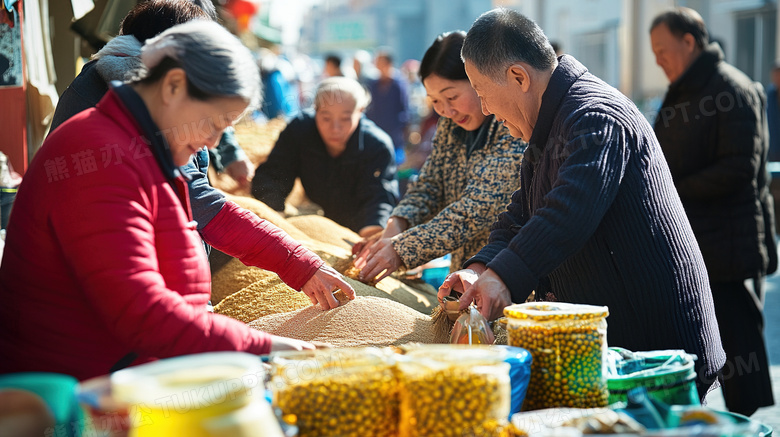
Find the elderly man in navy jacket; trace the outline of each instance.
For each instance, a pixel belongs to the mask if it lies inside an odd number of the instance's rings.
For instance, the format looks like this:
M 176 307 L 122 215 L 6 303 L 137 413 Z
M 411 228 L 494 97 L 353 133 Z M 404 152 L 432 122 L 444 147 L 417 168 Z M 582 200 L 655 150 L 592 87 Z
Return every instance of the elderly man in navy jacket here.
M 545 35 L 535 23 L 511 9 L 494 9 L 478 18 L 468 33 L 462 51 L 467 75 L 482 101 L 483 112 L 495 114 L 513 134 L 529 142 L 521 170 L 521 187 L 493 226 L 488 245 L 464 264 L 467 269 L 452 273 L 440 290 L 440 297 L 454 289 L 463 293 L 461 307 L 475 301 L 483 314 L 493 320 L 512 302 L 524 302 L 533 289 L 539 297 L 575 303 L 609 306 L 608 344 L 634 350 L 683 349 L 697 356 L 697 388 L 702 399 L 715 384 L 716 376 L 726 359 L 720 341 L 705 266 L 660 147 L 649 124 L 630 100 L 593 75 L 573 57 L 566 55 L 557 58 Z

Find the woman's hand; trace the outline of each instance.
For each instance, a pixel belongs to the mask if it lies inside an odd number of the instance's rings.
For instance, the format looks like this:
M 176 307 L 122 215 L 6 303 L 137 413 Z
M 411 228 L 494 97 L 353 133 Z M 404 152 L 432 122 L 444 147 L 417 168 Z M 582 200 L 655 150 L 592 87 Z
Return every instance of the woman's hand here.
M 243 160 L 238 160 L 233 162 L 226 167 L 224 171 L 227 174 L 238 183 L 240 188 L 247 189 L 250 184 L 255 172 L 255 167 L 249 159 L 245 159 Z
M 382 238 L 375 242 L 369 246 L 365 247 L 354 263 L 356 268 L 360 269 L 360 277 L 361 281 L 373 281 L 378 282 L 391 274 L 400 268 L 403 263 L 400 257 L 393 246 L 393 240 L 390 238 Z
M 271 335 L 271 352 L 287 351 L 291 351 L 314 350 L 315 346 L 312 344 L 305 341 L 290 338 Z
M 370 251 L 370 247 L 377 241 L 382 238 L 383 234 L 382 232 L 376 232 L 357 243 L 353 245 L 352 250 L 352 254 L 365 261 L 365 257 Z
M 348 283 L 344 281 L 340 273 L 326 265 L 322 265 L 302 288 L 302 292 L 308 296 L 313 304 L 319 304 L 323 310 L 327 310 L 335 308 L 339 306 L 338 300 L 333 296 L 333 292 L 340 288 L 351 301 L 355 298 L 355 291 Z

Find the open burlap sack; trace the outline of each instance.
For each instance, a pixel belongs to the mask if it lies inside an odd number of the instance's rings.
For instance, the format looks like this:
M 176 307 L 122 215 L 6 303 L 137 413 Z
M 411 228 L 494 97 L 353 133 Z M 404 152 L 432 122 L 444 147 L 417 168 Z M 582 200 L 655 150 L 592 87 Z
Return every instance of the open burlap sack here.
M 267 220 L 283 230 L 292 238 L 299 241 L 309 240 L 306 234 L 302 232 L 296 227 L 288 221 L 279 213 L 260 201 L 251 197 L 228 195 L 227 199 L 234 202 L 240 206 L 255 213 L 261 218 Z
M 311 306 L 311 301 L 306 295 L 289 287 L 275 275 L 257 281 L 224 299 L 214 307 L 214 312 L 248 323 L 258 318 L 272 314 L 284 313 Z
M 300 215 L 302 216 L 290 217 L 287 220 L 305 234 L 311 239 L 339 247 L 351 252 L 352 246 L 362 240 L 358 234 L 326 217 L 317 215 Z
M 212 305 L 216 305 L 229 296 L 256 282 L 267 279 L 279 279 L 276 273 L 255 267 L 251 266 L 247 266 L 237 259 L 233 258 L 212 275 L 212 286 L 211 299 Z

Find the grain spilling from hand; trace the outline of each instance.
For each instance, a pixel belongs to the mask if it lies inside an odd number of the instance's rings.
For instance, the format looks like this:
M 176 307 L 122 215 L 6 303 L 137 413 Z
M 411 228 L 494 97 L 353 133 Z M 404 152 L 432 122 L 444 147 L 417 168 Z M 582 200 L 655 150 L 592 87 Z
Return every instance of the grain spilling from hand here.
M 212 285 L 211 300 L 213 305 L 217 304 L 227 297 L 256 282 L 270 278 L 279 278 L 275 273 L 252 266 L 247 266 L 237 259 L 233 258 L 212 276 Z
M 326 217 L 315 215 L 303 215 L 305 216 L 289 217 L 287 220 L 308 236 L 309 238 L 343 248 L 350 251 L 353 245 L 362 240 L 358 234 Z
M 262 317 L 274 314 L 284 313 L 311 306 L 311 301 L 304 293 L 296 291 L 288 286 L 277 277 L 276 279 L 270 278 L 258 281 L 227 297 L 214 308 L 214 312 L 247 323 Z
M 371 345 L 382 346 L 399 345 L 409 343 L 446 343 L 448 339 L 435 335 L 430 317 L 401 304 L 386 299 L 369 296 L 361 296 L 332 310 L 324 311 L 317 306 L 313 306 L 287 313 L 270 315 L 251 322 L 249 326 L 272 334 L 309 341 L 325 342 L 336 347 L 365 346 Z

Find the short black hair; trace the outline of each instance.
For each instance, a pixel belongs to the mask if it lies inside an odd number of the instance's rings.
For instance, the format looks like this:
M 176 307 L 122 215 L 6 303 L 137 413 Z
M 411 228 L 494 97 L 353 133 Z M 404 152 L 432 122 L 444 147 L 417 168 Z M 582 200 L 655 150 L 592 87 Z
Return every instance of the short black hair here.
M 672 34 L 681 39 L 687 33 L 692 35 L 698 47 L 702 49 L 709 44 L 709 35 L 705 24 L 701 16 L 695 10 L 684 7 L 678 7 L 660 14 L 654 18 L 650 28 L 650 32 L 660 25 L 665 24 L 669 29 Z
M 439 35 L 425 53 L 420 64 L 419 77 L 423 82 L 429 75 L 434 74 L 448 80 L 468 80 L 463 62 L 460 56 L 461 49 L 466 36 L 464 31 L 460 30 L 456 31 L 443 33 Z
M 328 54 L 325 59 L 325 62 L 334 64 L 337 68 L 340 68 L 342 60 L 341 57 L 335 54 Z
M 502 80 L 503 74 L 514 62 L 523 62 L 535 69 L 541 71 L 550 69 L 556 62 L 556 55 L 546 36 L 538 25 L 533 21 L 516 11 L 508 8 L 496 8 L 481 15 L 474 23 L 468 32 L 461 53 L 463 60 L 472 62 L 479 72 L 497 81 Z
M 197 19 L 211 20 L 211 18 L 204 10 L 189 0 L 147 0 L 135 6 L 123 19 L 120 26 L 120 35 L 132 35 L 142 44 L 149 39 L 176 25 Z

